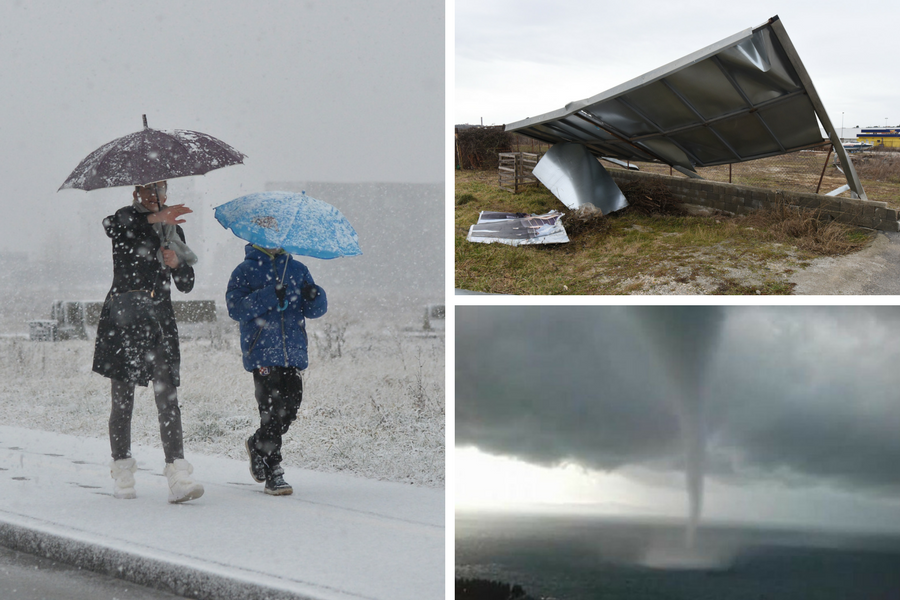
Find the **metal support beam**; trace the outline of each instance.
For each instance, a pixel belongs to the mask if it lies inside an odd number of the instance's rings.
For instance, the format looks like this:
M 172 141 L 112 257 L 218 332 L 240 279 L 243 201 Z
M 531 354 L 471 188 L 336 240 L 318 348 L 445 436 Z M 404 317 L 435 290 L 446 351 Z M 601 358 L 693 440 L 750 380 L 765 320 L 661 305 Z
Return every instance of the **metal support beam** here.
M 778 146 L 781 152 L 785 152 L 785 148 L 759 113 L 759 106 L 755 105 L 750 98 L 724 66 L 718 56 L 714 56 L 711 60 L 719 69 L 722 74 L 747 105 L 751 107 L 750 114 L 754 114 L 758 121 L 765 129 L 774 143 Z M 803 92 L 795 92 L 785 95 L 789 97 Z
M 622 96 L 616 100 L 634 112 L 657 130 L 657 134 L 641 136 L 634 136 L 629 138 L 636 142 L 642 141 L 644 139 L 664 139 L 678 148 L 690 159 L 695 166 L 705 166 L 702 160 L 678 142 L 670 137 L 658 124 L 635 105 Z M 690 105 L 688 108 L 693 109 Z
M 599 159 L 604 160 L 617 165 L 625 169 L 638 171 L 640 170 L 638 166 L 629 162 L 624 161 L 611 157 L 603 156 Z
M 625 143 L 635 148 L 639 151 L 652 157 L 660 162 L 668 164 L 670 162 L 657 154 L 644 147 L 639 146 L 631 141 L 626 137 L 617 132 L 614 128 L 604 123 L 595 117 L 586 115 L 583 111 L 574 115 L 594 125 Z
M 726 149 L 739 161 L 744 160 L 742 156 L 729 144 L 725 140 L 714 128 L 708 125 L 714 120 L 706 119 L 700 112 L 683 94 L 668 82 L 664 80 L 663 83 L 685 106 L 695 114 L 702 124 L 702 126 L 707 128 L 709 132 L 713 134 Z M 692 127 L 692 129 L 697 129 L 697 127 Z
M 705 179 L 697 173 L 680 166 L 676 165 L 669 165 L 673 168 L 683 174 L 690 178 Z
M 698 129 L 702 127 L 713 125 L 719 122 L 729 120 L 733 118 L 747 113 L 746 111 L 740 110 L 734 111 L 712 118 L 707 119 L 689 105 L 685 105 L 691 109 L 698 118 L 698 123 L 685 126 L 676 127 L 662 132 L 667 137 Z M 805 90 L 799 90 L 758 104 L 754 108 L 760 110 L 780 104 L 792 99 L 798 96 L 805 95 Z M 634 136 L 630 139 L 637 141 L 653 137 L 657 134 L 647 134 L 639 136 Z M 673 92 L 675 88 L 669 87 Z
M 549 123 L 544 126 L 560 132 L 566 132 L 564 128 L 570 128 L 585 135 L 587 139 L 567 140 L 568 141 L 575 141 L 584 145 L 590 149 L 594 150 L 603 154 L 607 154 L 611 152 L 615 153 L 615 147 L 607 145 L 603 143 L 590 140 L 592 132 L 578 124 L 574 123 L 569 120 L 555 122 L 552 124 Z M 552 127 L 550 125 L 557 125 Z
M 852 196 L 866 201 L 867 197 L 853 165 L 834 128 L 809 75 L 804 66 L 783 25 L 779 19 L 775 17 L 769 21 L 772 31 L 781 44 L 788 58 L 808 93 L 810 100 L 819 119 L 833 145 L 835 153 L 843 167 Z

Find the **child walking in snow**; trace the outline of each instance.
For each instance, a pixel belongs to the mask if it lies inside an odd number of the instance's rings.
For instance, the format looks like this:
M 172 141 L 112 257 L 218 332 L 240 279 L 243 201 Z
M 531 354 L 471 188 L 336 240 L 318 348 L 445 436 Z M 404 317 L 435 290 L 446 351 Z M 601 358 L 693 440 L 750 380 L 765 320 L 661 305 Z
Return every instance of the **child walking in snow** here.
M 302 400 L 302 381 L 300 372 L 308 366 L 308 349 L 305 319 L 322 317 L 328 309 L 325 291 L 315 283 L 306 266 L 281 249 L 267 249 L 247 243 L 244 261 L 234 269 L 227 287 L 226 300 L 229 316 L 240 323 L 240 337 L 244 368 L 253 373 L 255 394 L 260 416 L 260 426 L 245 443 L 250 462 L 250 473 L 256 482 L 265 482 L 265 493 L 272 495 L 287 495 L 292 493 L 292 487 L 284 481 L 281 454 L 282 439 L 295 419 Z

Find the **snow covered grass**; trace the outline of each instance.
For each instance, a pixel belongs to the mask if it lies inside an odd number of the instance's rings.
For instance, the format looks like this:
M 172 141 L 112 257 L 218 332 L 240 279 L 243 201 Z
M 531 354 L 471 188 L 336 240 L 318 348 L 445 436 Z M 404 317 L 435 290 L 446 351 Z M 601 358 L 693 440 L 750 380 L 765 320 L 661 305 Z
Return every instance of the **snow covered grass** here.
M 335 311 L 307 325 L 311 337 L 310 366 L 304 373 L 304 400 L 297 419 L 286 437 L 282 452 L 286 465 L 325 471 L 343 471 L 370 478 L 434 487 L 444 486 L 445 426 L 444 367 L 444 336 L 415 331 L 416 326 L 382 319 L 368 320 Z M 32 342 L 24 338 L 0 337 L 0 423 L 82 436 L 106 438 L 109 407 L 109 380 L 91 372 L 93 341 Z M 213 324 L 179 325 L 182 332 L 182 367 L 179 399 L 182 410 L 186 459 L 196 453 L 245 459 L 244 441 L 256 429 L 258 418 L 251 375 L 241 365 L 236 324 L 226 317 Z M 159 447 L 159 462 L 163 461 L 152 389 L 137 387 L 132 429 L 134 443 Z

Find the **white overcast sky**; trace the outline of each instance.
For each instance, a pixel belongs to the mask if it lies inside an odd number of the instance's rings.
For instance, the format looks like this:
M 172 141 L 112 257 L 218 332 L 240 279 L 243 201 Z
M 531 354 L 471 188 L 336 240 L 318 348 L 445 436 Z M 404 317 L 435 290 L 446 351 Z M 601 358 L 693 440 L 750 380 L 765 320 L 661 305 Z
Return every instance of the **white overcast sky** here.
M 445 9 L 442 0 L 331 0 L 327 1 L 165 0 L 150 2 L 134 0 L 5 0 L 0 3 L 0 116 L 0 163 L 3 172 L 0 252 L 52 241 L 73 211 L 89 209 L 117 192 L 56 191 L 78 162 L 101 144 L 142 128 L 141 115 L 147 113 L 150 126 L 161 129 L 193 129 L 218 137 L 249 156 L 244 165 L 210 173 L 200 185 L 214 205 L 262 188 L 267 181 L 390 182 L 437 183 L 444 179 Z M 122 199 L 108 201 L 118 207 L 130 201 L 130 193 L 118 191 Z
M 814 83 L 836 129 L 841 127 L 842 111 L 845 126 L 883 126 L 900 124 L 900 81 L 897 77 L 896 37 L 889 31 L 900 18 L 900 5 L 890 0 L 860 0 L 849 2 L 802 0 L 759 0 L 744 2 L 646 0 L 636 4 L 603 0 L 455 0 L 455 123 L 505 124 L 559 109 L 569 102 L 590 97 L 779 15 Z
M 696 323 L 679 329 L 669 325 L 688 318 L 668 307 L 466 306 L 456 309 L 456 502 L 461 509 L 589 511 L 615 515 L 684 517 L 687 511 L 681 431 L 674 403 L 682 388 L 676 376 L 685 368 L 667 372 L 665 347 L 680 358 L 693 352 L 677 340 L 698 339 Z M 895 380 L 900 345 L 894 332 L 900 323 L 900 307 L 730 307 L 722 310 L 723 319 L 705 375 L 688 379 L 706 382 L 707 471 L 704 515 L 706 519 L 872 530 L 900 530 L 900 391 Z

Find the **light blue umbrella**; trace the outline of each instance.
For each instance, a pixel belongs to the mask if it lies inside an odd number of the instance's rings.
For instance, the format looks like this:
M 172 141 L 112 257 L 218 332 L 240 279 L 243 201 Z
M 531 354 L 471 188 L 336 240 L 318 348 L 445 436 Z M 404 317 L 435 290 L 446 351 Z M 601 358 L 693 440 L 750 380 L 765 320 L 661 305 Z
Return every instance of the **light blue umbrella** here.
M 291 192 L 274 191 L 245 195 L 215 208 L 215 218 L 226 228 L 230 228 L 237 237 L 264 248 L 281 248 L 290 253 L 324 259 L 361 255 L 356 231 L 338 209 L 327 203 L 308 196 Z

